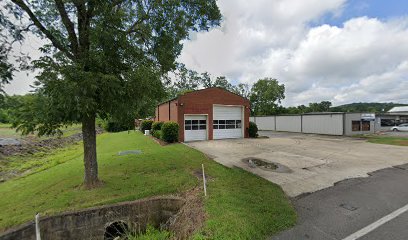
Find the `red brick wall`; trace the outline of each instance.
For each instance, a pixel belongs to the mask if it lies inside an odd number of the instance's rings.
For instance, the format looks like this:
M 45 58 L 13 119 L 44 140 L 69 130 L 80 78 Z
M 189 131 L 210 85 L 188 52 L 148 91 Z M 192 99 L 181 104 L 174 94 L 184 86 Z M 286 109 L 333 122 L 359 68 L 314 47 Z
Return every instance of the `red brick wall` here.
M 185 94 L 181 96 L 177 99 L 170 102 L 163 103 L 156 108 L 156 112 L 155 121 L 176 121 L 180 126 L 179 139 L 182 143 L 184 140 L 184 114 L 208 114 L 208 135 L 209 140 L 213 140 L 213 128 L 212 124 L 213 120 L 213 104 L 226 105 L 234 105 L 245 106 L 244 123 L 244 129 L 245 137 L 248 137 L 248 133 L 247 128 L 249 127 L 250 105 L 249 100 L 248 100 L 230 92 L 217 88 L 209 88 L 207 89 L 201 90 Z M 169 116 L 169 106 L 170 108 L 170 119 Z
M 178 122 L 177 107 L 177 100 L 173 100 L 173 101 L 163 103 L 156 108 L 156 112 L 155 121 L 161 121 L 165 122 L 170 121 Z M 170 117 L 169 115 L 170 113 Z
M 208 114 L 208 134 L 209 140 L 213 140 L 213 128 L 212 124 L 213 120 L 213 104 L 228 105 L 240 105 L 245 106 L 244 123 L 244 129 L 245 137 L 249 137 L 248 136 L 247 128 L 249 127 L 250 105 L 249 100 L 248 100 L 237 95 L 221 89 L 217 88 L 210 88 L 202 90 L 188 93 L 179 97 L 178 102 L 178 122 L 180 126 L 179 136 L 180 142 L 184 141 L 184 114 Z

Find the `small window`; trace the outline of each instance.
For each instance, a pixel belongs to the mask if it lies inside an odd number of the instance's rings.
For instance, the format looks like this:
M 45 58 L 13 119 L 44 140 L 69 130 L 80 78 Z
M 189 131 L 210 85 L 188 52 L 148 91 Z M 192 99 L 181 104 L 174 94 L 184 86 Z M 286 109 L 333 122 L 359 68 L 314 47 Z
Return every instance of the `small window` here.
M 192 125 L 192 130 L 198 130 L 198 125 Z
M 381 119 L 381 127 L 388 127 L 395 126 L 396 124 L 396 123 L 395 119 Z
M 235 129 L 235 124 L 228 124 L 227 126 L 226 124 L 226 129 Z
M 199 120 L 199 124 L 206 124 L 206 120 Z
M 220 122 L 217 120 L 213 120 L 213 124 L 218 124 Z
M 192 120 L 192 124 L 198 124 L 200 122 L 197 120 Z
M 185 130 L 191 130 L 191 125 L 185 125 Z
M 206 125 L 199 125 L 199 130 L 206 130 Z
M 361 131 L 361 127 L 360 129 L 361 125 L 361 121 L 352 121 L 352 131 Z
M 225 125 L 219 125 L 219 129 L 225 129 Z
M 213 129 L 218 129 L 218 125 L 213 125 Z
M 226 124 L 235 124 L 235 120 L 226 120 Z
M 236 128 L 241 128 L 241 120 L 237 120 L 236 123 Z
M 219 120 L 219 124 L 226 124 L 226 121 L 224 120 Z

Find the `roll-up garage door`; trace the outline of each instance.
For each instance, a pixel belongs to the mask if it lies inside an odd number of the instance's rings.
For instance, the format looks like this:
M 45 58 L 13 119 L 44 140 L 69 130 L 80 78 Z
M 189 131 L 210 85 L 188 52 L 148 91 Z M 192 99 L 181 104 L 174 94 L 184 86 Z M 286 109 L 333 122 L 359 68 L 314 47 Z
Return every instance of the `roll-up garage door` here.
M 193 141 L 207 140 L 207 115 L 185 115 L 184 130 L 184 142 Z
M 213 108 L 213 139 L 243 138 L 243 121 L 242 106 L 223 106 L 215 105 Z

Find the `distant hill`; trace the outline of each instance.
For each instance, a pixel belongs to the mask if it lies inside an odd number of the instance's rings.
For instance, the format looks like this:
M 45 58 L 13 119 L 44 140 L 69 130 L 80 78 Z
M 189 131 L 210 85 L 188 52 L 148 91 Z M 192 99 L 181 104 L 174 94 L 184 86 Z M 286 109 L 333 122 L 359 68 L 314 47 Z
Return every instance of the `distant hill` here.
M 342 105 L 330 108 L 330 111 L 335 112 L 386 112 L 390 110 L 391 108 L 399 106 L 408 106 L 408 104 L 394 103 L 390 102 L 392 103 L 354 103 Z

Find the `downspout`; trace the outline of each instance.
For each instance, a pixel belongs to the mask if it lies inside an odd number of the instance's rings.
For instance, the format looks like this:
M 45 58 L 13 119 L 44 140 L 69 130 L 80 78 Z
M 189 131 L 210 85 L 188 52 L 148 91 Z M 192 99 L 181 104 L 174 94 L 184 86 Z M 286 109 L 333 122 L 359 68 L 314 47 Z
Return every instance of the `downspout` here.
M 171 105 L 171 101 L 169 101 L 169 121 L 171 121 L 171 109 L 170 111 Z

